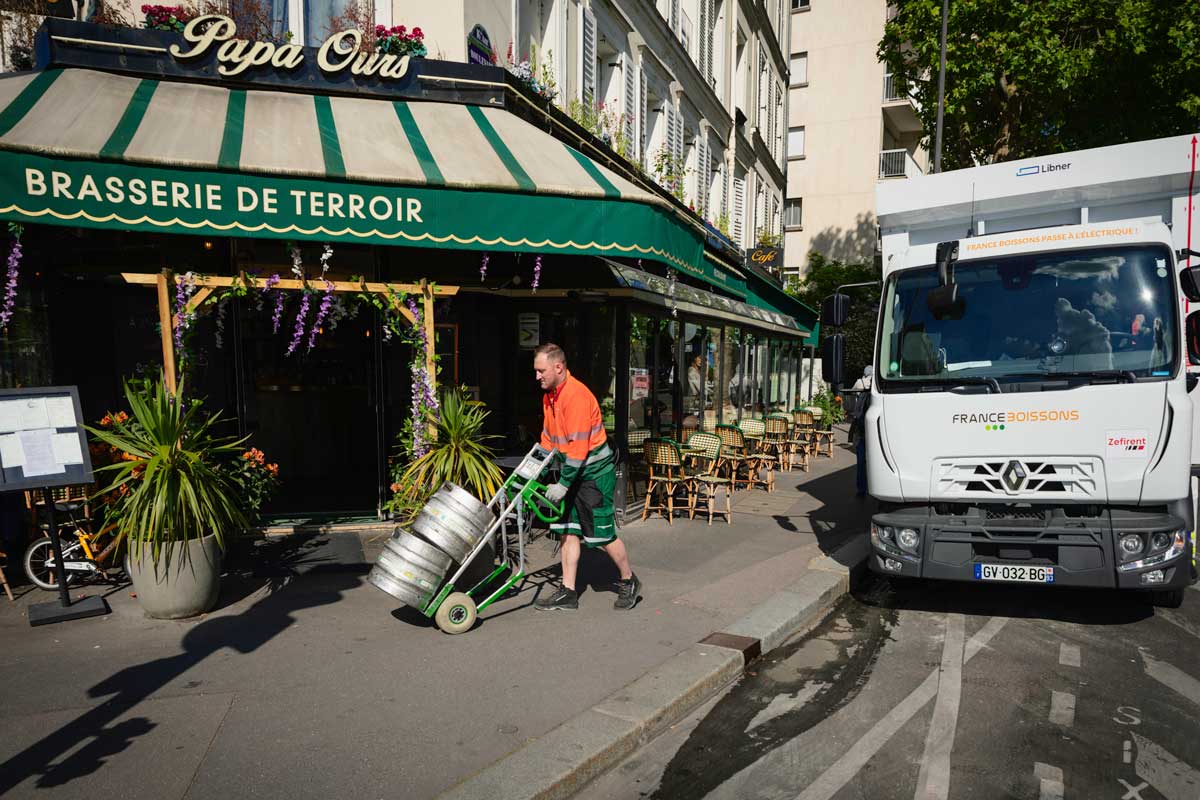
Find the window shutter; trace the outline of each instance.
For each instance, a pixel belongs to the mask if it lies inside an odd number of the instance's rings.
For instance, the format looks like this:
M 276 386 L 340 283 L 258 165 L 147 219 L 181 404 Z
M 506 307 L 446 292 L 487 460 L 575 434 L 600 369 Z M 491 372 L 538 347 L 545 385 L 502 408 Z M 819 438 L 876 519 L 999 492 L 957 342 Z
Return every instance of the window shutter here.
M 674 154 L 677 164 L 682 167 L 684 154 L 684 139 L 685 129 L 684 120 L 681 113 L 676 112 L 676 120 L 674 150 Z
M 583 58 L 581 96 L 585 103 L 595 102 L 596 84 L 596 44 L 597 34 L 595 17 L 590 8 L 585 6 L 583 13 L 582 22 L 583 26 L 582 35 L 582 54 Z
M 635 156 L 635 140 L 637 99 L 636 94 L 637 85 L 636 68 L 632 55 L 627 53 L 622 55 L 622 67 L 624 75 L 624 100 L 623 107 L 624 119 L 623 130 L 628 145 L 630 158 Z
M 649 125 L 647 76 L 644 67 L 639 74 L 639 148 L 642 159 L 643 167 L 648 169 L 650 160 L 648 152 L 648 135 Z
M 745 179 L 735 177 L 733 182 L 734 184 L 734 207 L 732 216 L 731 227 L 734 242 L 740 246 L 743 245 L 743 219 L 745 215 Z
M 700 0 L 700 21 L 698 33 L 698 59 L 700 71 L 705 80 L 709 80 L 711 72 L 710 64 L 712 41 L 712 29 L 713 22 L 711 17 L 712 11 L 710 0 Z
M 698 213 L 703 217 L 705 215 L 708 204 L 708 199 L 711 170 L 709 161 L 707 141 L 707 135 L 701 125 L 701 132 L 697 145 L 696 186 L 696 196 L 695 200 Z
M 680 30 L 680 4 L 679 0 L 671 0 L 670 11 L 670 18 L 669 22 L 672 33 L 678 37 Z
M 765 79 L 766 73 L 766 64 L 765 55 L 760 47 L 759 54 L 758 95 L 759 112 L 756 122 L 756 127 L 763 131 L 766 120 L 766 83 Z
M 719 167 L 720 192 L 719 211 L 718 216 L 724 216 L 728 217 L 729 213 L 728 192 L 728 178 L 726 165 L 723 160 Z
M 773 144 L 775 117 L 774 86 L 774 80 L 768 80 L 767 85 L 767 124 L 762 133 L 764 142 L 773 154 Z

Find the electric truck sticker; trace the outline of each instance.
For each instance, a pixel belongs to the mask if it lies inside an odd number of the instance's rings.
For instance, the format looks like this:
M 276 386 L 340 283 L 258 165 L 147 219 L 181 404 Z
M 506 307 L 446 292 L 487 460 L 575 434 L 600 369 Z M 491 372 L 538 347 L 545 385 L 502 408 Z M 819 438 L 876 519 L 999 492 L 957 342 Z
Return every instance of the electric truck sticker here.
M 1011 424 L 1028 423 L 1064 423 L 1077 422 L 1080 418 L 1080 412 L 1076 409 L 1040 409 L 1038 410 L 1019 410 L 973 413 L 957 413 L 952 415 L 952 423 L 974 425 L 983 424 L 986 431 L 1005 431 Z
M 1145 458 L 1149 454 L 1148 445 L 1148 430 L 1116 430 L 1106 432 L 1106 453 L 1108 458 Z

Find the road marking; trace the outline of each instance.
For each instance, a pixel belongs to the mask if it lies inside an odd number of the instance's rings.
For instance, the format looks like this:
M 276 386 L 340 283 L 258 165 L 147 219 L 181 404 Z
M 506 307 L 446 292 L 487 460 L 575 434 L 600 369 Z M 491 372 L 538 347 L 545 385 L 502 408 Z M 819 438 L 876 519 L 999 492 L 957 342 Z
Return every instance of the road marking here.
M 1128 764 L 1132 763 L 1132 740 L 1125 740 L 1123 744 L 1123 763 Z
M 1034 768 L 1035 777 L 1040 780 L 1039 800 L 1063 800 L 1065 789 L 1063 773 L 1060 768 L 1035 761 Z
M 1144 800 L 1141 794 L 1141 789 L 1149 788 L 1149 784 L 1145 782 L 1141 783 L 1136 787 L 1127 782 L 1123 779 L 1118 778 L 1118 782 L 1128 791 L 1122 796 L 1122 800 Z
M 849 782 L 887 743 L 891 738 L 937 694 L 938 672 L 934 671 L 911 693 L 878 722 L 840 758 L 828 768 L 798 796 L 798 800 L 829 800 Z M 1007 622 L 1007 618 L 993 617 L 966 644 L 964 655 L 964 664 L 968 662 L 985 647 Z
M 950 765 L 960 704 L 965 631 L 965 623 L 962 614 L 948 614 L 942 660 L 939 673 L 937 697 L 921 763 L 914 800 L 945 800 L 949 797 Z
M 1155 610 L 1155 616 L 1161 618 L 1171 624 L 1176 626 L 1195 637 L 1200 638 L 1200 628 L 1174 611 L 1160 608 Z
M 1075 667 L 1077 668 L 1081 666 L 1081 653 L 1080 648 L 1076 645 L 1060 644 L 1060 649 L 1059 662 L 1061 665 Z
M 1142 651 L 1141 655 L 1144 662 L 1144 668 L 1147 675 L 1173 690 L 1200 708 L 1200 682 L 1167 662 L 1157 660 Z
M 1052 691 L 1052 697 L 1049 718 L 1052 723 L 1065 727 L 1073 726 L 1075 716 L 1076 698 L 1074 694 L 1056 691 Z
M 1167 800 L 1195 800 L 1200 794 L 1200 773 L 1151 740 L 1136 733 L 1132 734 L 1138 748 L 1138 754 L 1135 769 L 1137 776 L 1151 785 Z

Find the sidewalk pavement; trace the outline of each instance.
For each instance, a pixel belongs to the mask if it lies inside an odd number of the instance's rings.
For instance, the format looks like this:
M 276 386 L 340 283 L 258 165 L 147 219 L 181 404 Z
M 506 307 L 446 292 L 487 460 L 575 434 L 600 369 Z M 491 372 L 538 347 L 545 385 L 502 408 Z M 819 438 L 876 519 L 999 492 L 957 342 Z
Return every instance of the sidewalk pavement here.
M 565 797 L 741 673 L 745 660 L 818 620 L 847 589 L 849 571 L 864 559 L 869 502 L 854 498 L 853 452 L 836 446 L 833 458 L 816 458 L 812 472 L 778 473 L 776 492 L 738 492 L 732 525 L 680 518 L 629 524 L 623 530 L 645 599 L 631 612 L 612 610 L 614 569 L 603 553 L 586 553 L 580 572 L 580 610 L 539 613 L 528 606 L 558 578 L 550 542 L 541 538 L 532 547 L 532 574 L 520 593 L 487 610 L 473 631 L 452 637 L 364 581 L 381 542 L 343 533 L 298 535 L 251 542 L 232 556 L 217 610 L 194 621 L 147 620 L 127 588 L 86 587 L 73 595 L 107 593 L 112 615 L 31 629 L 24 613 L 30 603 L 52 599 L 51 594 L 20 585 L 18 602 L 0 604 L 0 796 L 54 798 L 110 793 L 135 799 L 234 797 L 476 798 Z

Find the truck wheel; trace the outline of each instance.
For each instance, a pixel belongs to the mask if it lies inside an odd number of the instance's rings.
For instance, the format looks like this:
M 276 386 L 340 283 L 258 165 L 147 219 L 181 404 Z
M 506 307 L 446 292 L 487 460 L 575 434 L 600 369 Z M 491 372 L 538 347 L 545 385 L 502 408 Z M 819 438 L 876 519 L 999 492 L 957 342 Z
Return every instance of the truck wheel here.
M 476 621 L 477 611 L 475 602 L 466 593 L 454 592 L 445 598 L 435 614 L 435 621 L 440 630 L 448 634 L 460 634 L 470 630 Z
M 1174 609 L 1178 608 L 1182 605 L 1184 597 L 1184 588 L 1178 588 L 1174 589 L 1152 592 L 1152 602 L 1154 606 L 1162 608 Z

